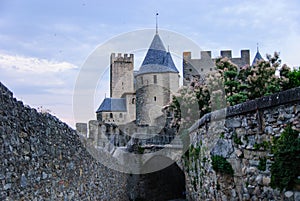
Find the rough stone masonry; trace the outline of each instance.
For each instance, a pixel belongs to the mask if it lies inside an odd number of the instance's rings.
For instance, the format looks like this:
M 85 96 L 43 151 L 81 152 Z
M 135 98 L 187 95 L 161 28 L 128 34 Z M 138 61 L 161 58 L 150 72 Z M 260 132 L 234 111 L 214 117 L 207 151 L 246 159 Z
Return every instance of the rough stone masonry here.
M 126 187 L 127 175 L 109 169 L 95 161 L 85 149 L 75 131 L 55 117 L 47 113 L 40 113 L 28 106 L 24 106 L 22 102 L 15 99 L 10 91 L 0 82 L 0 152 L 1 156 L 0 171 L 0 200 L 28 200 L 32 201 L 43 200 L 127 200 Z
M 273 162 L 273 155 L 268 147 L 274 138 L 280 136 L 287 124 L 291 124 L 293 129 L 300 131 L 300 87 L 299 87 L 268 96 L 253 100 L 224 109 L 207 114 L 197 121 L 190 129 L 191 144 L 195 147 L 201 147 L 200 156 L 195 159 L 191 159 L 190 164 L 191 168 L 185 170 L 188 196 L 192 200 L 230 200 L 234 201 L 243 200 L 271 200 L 300 201 L 300 185 L 296 185 L 292 190 L 280 192 L 278 189 L 274 189 L 270 186 L 271 176 L 271 166 Z M 211 163 L 211 155 L 218 155 L 224 157 L 231 165 L 234 171 L 234 176 L 223 175 L 213 171 Z M 260 169 L 263 163 L 265 167 Z

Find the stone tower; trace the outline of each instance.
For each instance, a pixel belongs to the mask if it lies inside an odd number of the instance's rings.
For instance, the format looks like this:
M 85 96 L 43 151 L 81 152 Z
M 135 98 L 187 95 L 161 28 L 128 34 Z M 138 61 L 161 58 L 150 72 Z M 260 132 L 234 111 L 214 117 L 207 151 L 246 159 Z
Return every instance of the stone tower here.
M 134 77 L 133 73 L 134 65 L 134 55 L 130 53 L 129 57 L 127 53 L 123 55 L 119 53 L 116 57 L 115 53 L 111 53 L 110 66 L 110 97 L 113 98 L 121 98 L 124 93 L 128 93 L 129 92 L 133 93 L 134 91 Z
M 143 125 L 156 126 L 156 119 L 162 115 L 162 107 L 166 105 L 170 102 L 172 96 L 172 92 L 176 92 L 179 87 L 179 72 L 173 62 L 170 52 L 167 52 L 158 33 L 156 33 L 149 48 L 145 58 L 136 76 L 136 121 L 138 125 Z

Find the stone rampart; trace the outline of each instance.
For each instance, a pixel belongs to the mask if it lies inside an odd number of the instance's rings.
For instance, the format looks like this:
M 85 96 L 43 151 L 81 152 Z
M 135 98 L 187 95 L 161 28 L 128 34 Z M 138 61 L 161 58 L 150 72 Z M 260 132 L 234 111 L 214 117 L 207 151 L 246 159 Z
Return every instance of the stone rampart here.
M 0 151 L 1 155 L 0 174 L 0 200 L 108 200 L 128 200 L 128 194 L 127 183 L 128 175 L 110 169 L 95 160 L 86 150 L 76 132 L 67 125 L 48 113 L 40 113 L 35 109 L 23 105 L 23 103 L 13 98 L 13 94 L 0 82 Z M 86 125 L 82 125 L 81 130 L 84 132 Z
M 185 167 L 187 187 L 188 194 L 191 200 L 291 200 L 293 201 L 300 200 L 300 191 L 299 186 L 295 186 L 294 190 L 281 192 L 279 190 L 271 188 L 270 184 L 271 178 L 271 166 L 273 163 L 273 156 L 270 150 L 274 138 L 279 137 L 288 124 L 292 125 L 292 129 L 300 130 L 300 87 L 293 89 L 250 101 L 222 110 L 216 111 L 206 115 L 200 119 L 189 129 L 191 141 L 193 148 L 190 153 L 189 161 L 185 163 Z M 224 157 L 231 165 L 234 171 L 233 177 L 228 175 L 215 172 L 212 167 L 212 155 L 218 155 Z M 192 155 L 196 152 L 200 154 L 196 157 Z

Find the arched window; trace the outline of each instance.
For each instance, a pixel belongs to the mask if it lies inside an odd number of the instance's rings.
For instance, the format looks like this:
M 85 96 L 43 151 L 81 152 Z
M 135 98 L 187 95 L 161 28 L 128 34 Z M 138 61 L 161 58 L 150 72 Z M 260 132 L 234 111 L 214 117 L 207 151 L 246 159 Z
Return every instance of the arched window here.
M 154 97 L 154 101 L 158 100 L 157 99 L 155 95 Z
M 135 98 L 132 98 L 132 99 L 131 103 L 134 104 L 135 104 Z
M 113 113 L 110 113 L 110 118 L 113 118 Z

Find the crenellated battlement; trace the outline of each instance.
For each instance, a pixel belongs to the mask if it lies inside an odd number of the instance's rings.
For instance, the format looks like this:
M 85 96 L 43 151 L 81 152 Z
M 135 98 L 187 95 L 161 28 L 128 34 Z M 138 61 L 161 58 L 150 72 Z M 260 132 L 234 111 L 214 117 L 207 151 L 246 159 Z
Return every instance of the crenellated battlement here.
M 248 60 L 246 59 L 250 58 L 250 50 L 241 50 L 241 56 L 239 57 L 233 58 L 232 55 L 232 50 L 222 50 L 220 51 L 220 55 L 219 57 L 224 57 L 222 58 L 226 57 L 230 59 L 241 59 Z M 192 58 L 191 56 L 191 52 L 183 52 L 183 58 L 188 60 L 209 59 L 207 58 L 213 59 L 217 59 L 218 57 L 215 58 L 212 58 L 211 53 L 211 51 L 200 51 L 200 58 Z
M 124 53 L 125 54 L 119 53 L 112 53 L 111 56 L 111 61 L 128 62 L 134 62 L 134 54 L 130 54 Z
M 220 52 L 220 56 L 215 58 L 212 58 L 211 51 L 200 51 L 200 58 L 192 58 L 191 56 L 191 52 L 183 52 L 183 76 L 184 80 L 183 81 L 184 85 L 188 85 L 195 77 L 199 80 L 204 81 L 206 73 L 213 70 L 215 66 L 215 62 L 217 58 L 222 57 L 222 58 L 226 57 L 230 59 L 233 63 L 240 67 L 251 64 L 250 63 L 250 50 L 241 50 L 241 56 L 236 58 L 232 58 L 232 50 L 221 50 Z

